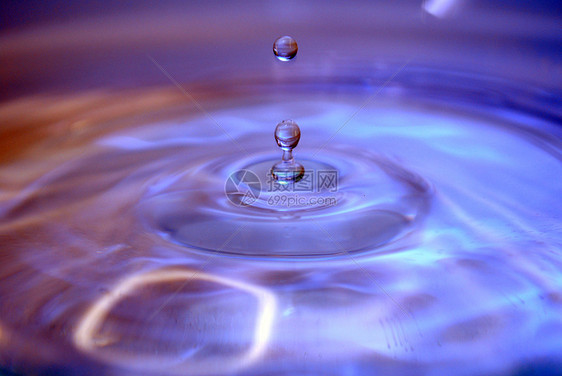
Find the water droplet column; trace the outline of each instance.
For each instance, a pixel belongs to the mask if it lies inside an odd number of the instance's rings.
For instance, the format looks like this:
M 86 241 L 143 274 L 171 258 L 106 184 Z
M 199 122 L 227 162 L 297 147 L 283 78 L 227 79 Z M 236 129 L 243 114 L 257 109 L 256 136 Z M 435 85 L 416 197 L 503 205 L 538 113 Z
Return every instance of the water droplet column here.
M 287 184 L 298 181 L 303 177 L 305 170 L 301 164 L 295 161 L 292 152 L 293 149 L 297 146 L 300 139 L 300 130 L 298 125 L 292 120 L 285 120 L 280 123 L 277 126 L 274 133 L 275 139 L 278 145 L 283 151 L 282 160 L 274 165 L 272 166 L 271 173 L 274 179 L 275 179 L 282 184 Z

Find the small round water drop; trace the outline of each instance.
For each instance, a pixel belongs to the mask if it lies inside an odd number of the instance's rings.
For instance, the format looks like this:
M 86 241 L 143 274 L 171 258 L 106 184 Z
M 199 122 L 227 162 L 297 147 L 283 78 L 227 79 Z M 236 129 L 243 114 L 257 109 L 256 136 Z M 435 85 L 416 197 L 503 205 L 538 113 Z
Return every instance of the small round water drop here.
M 277 144 L 283 151 L 282 160 L 274 165 L 271 170 L 271 174 L 279 183 L 286 184 L 299 181 L 304 175 L 305 169 L 301 164 L 295 161 L 291 151 L 297 146 L 300 139 L 300 128 L 293 120 L 284 120 L 276 126 L 274 134 Z
M 283 148 L 292 149 L 296 147 L 300 139 L 300 129 L 298 125 L 294 121 L 290 120 L 284 120 L 277 125 L 274 133 L 275 139 L 279 147 Z
M 283 61 L 288 61 L 292 59 L 296 56 L 298 50 L 298 46 L 296 40 L 289 36 L 283 36 L 276 39 L 273 45 L 273 51 L 278 60 Z

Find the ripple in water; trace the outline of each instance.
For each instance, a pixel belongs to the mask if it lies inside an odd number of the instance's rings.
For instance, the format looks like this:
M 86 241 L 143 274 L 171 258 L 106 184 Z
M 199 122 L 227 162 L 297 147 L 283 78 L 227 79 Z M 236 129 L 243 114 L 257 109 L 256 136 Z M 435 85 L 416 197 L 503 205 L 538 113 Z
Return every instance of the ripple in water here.
M 446 76 L 424 71 L 432 83 L 433 96 L 426 96 L 407 73 L 339 130 L 356 108 L 365 86 L 357 86 L 346 95 L 334 93 L 332 84 L 297 87 L 286 95 L 254 84 L 246 95 L 210 92 L 208 98 L 223 98 L 203 104 L 218 124 L 202 113 L 187 112 L 180 92 L 156 89 L 123 94 L 93 94 L 79 98 L 38 98 L 11 102 L 0 108 L 0 118 L 10 137 L 0 137 L 0 234 L 2 241 L 0 345 L 18 363 L 29 359 L 28 349 L 34 347 L 34 361 L 57 365 L 72 357 L 80 370 L 159 374 L 343 374 L 352 367 L 359 374 L 378 369 L 406 374 L 453 373 L 509 373 L 525 359 L 554 359 L 562 353 L 560 225 L 562 174 L 559 118 L 543 104 L 549 102 L 544 93 L 498 86 L 494 96 L 472 97 L 471 86 L 450 86 Z M 289 115 L 302 127 L 298 160 L 318 183 L 317 172 L 337 173 L 336 186 L 286 191 L 271 180 L 270 167 L 280 159 L 272 135 L 272 126 Z M 249 170 L 258 178 L 250 183 L 240 171 Z M 482 80 L 473 76 L 472 86 L 482 87 Z

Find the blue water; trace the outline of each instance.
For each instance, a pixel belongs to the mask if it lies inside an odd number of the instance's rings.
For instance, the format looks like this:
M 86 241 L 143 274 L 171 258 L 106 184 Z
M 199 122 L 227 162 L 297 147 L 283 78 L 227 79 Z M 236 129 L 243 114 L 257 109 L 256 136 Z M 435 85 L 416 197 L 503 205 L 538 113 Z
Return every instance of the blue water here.
M 209 114 L 185 108 L 182 93 L 174 89 L 135 90 L 128 93 L 92 93 L 72 98 L 39 97 L 5 104 L 0 115 L 10 119 L 14 140 L 30 139 L 31 147 L 4 157 L 1 167 L 0 226 L 3 248 L 0 342 L 16 361 L 27 358 L 29 345 L 34 347 L 33 358 L 48 364 L 62 363 L 72 353 L 69 369 L 113 374 L 291 374 L 362 375 L 377 371 L 400 374 L 510 374 L 557 365 L 562 353 L 562 270 L 560 221 L 562 185 L 560 132 L 555 113 L 534 110 L 549 100 L 544 94 L 467 76 L 464 85 L 444 72 L 410 70 L 356 113 L 358 103 L 373 96 L 370 86 L 349 84 L 332 94 L 339 84 L 296 85 L 285 95 L 267 85 L 247 83 L 244 97 L 211 89 L 197 93 Z M 280 158 L 271 129 L 284 116 L 299 122 L 303 136 L 294 156 L 308 169 L 337 171 L 338 186 L 330 191 L 279 192 L 270 189 L 266 181 L 271 165 Z M 252 169 L 262 182 L 258 200 L 249 205 L 235 205 L 224 192 L 227 179 L 237 169 Z M 28 128 L 21 107 L 31 108 L 34 119 L 49 119 L 45 126 Z M 422 86 L 411 85 L 413 76 L 431 79 L 433 83 L 422 96 Z M 496 89 L 491 95 L 474 95 L 471 83 L 480 89 L 485 82 Z M 305 197 L 301 204 L 269 200 L 275 197 Z M 329 204 L 308 201 L 312 197 L 334 198 Z
M 167 0 L 152 4 L 76 4 L 49 1 L 4 5 L 0 36 L 0 373 L 12 375 L 316 375 L 552 375 L 562 370 L 562 231 L 561 222 L 562 172 L 560 14 L 558 1 L 508 2 L 441 0 L 387 2 L 333 1 L 327 4 L 310 1 L 186 2 Z M 293 155 L 306 171 L 299 182 L 281 187 L 271 178 L 270 168 L 282 158 L 272 131 L 285 118 L 298 122 L 302 135 Z M 298 57 L 289 62 L 277 61 L 271 51 L 273 39 L 290 33 L 299 43 Z

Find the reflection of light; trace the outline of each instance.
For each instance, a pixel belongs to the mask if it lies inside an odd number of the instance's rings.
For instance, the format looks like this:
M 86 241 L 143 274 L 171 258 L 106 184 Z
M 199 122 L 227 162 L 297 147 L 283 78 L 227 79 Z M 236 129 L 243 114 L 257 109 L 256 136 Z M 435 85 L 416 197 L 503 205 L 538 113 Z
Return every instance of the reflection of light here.
M 5 335 L 4 334 L 4 330 L 2 326 L 0 324 L 0 345 L 3 345 L 5 341 L 4 339 Z
M 0 324 L 0 348 L 3 348 L 5 345 L 7 348 L 11 348 L 15 345 L 14 340 L 13 333 L 5 326 L 1 323 Z M 0 375 L 2 370 L 0 365 Z
M 129 276 L 119 283 L 108 293 L 94 303 L 81 319 L 74 334 L 74 342 L 76 346 L 86 352 L 110 362 L 119 363 L 124 366 L 146 370 L 151 367 L 161 371 L 163 367 L 169 366 L 168 371 L 184 374 L 194 372 L 198 374 L 213 373 L 248 366 L 262 355 L 269 341 L 276 308 L 276 301 L 274 296 L 265 289 L 239 281 L 188 269 L 178 270 L 165 269 Z M 194 361 L 182 363 L 178 357 L 164 356 L 150 356 L 144 353 L 134 357 L 128 353 L 116 351 L 106 352 L 96 351 L 100 343 L 95 339 L 96 333 L 111 310 L 122 299 L 140 287 L 150 284 L 174 281 L 175 280 L 204 280 L 235 288 L 251 294 L 258 300 L 257 314 L 252 346 L 246 353 L 226 359 L 203 361 Z
M 445 17 L 451 14 L 458 6 L 460 2 L 459 0 L 427 0 L 422 3 L 422 8 L 427 12 L 431 14 L 436 17 L 441 18 Z

